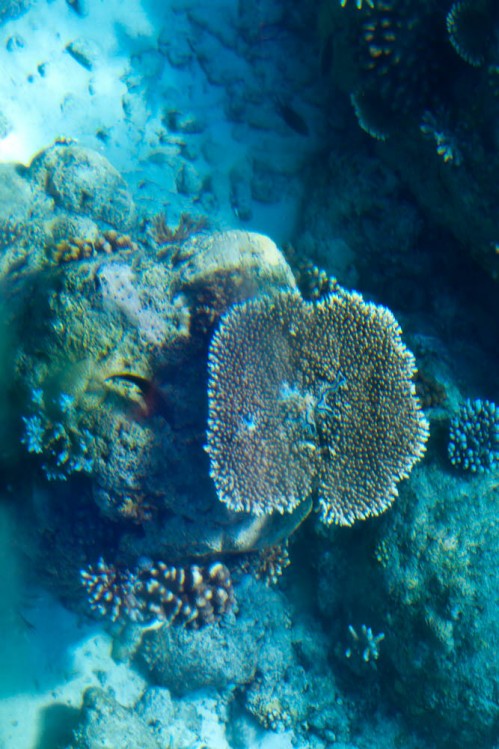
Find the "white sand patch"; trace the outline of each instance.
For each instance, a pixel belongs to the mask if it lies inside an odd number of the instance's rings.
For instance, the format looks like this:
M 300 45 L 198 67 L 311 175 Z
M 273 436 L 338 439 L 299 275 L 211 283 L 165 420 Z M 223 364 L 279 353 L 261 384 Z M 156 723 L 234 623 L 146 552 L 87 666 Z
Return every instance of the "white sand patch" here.
M 217 1 L 216 12 L 223 21 L 222 32 L 213 23 L 213 12 L 203 13 L 200 1 L 155 3 L 150 0 L 87 0 L 88 14 L 82 17 L 73 11 L 65 0 L 39 0 L 25 15 L 0 26 L 0 161 L 15 161 L 28 164 L 36 153 L 59 137 L 73 139 L 102 153 L 127 178 L 139 207 L 149 214 L 166 209 L 173 224 L 184 211 L 209 214 L 213 224 L 221 228 L 245 227 L 269 234 L 279 243 L 289 240 L 293 232 L 301 192 L 296 179 L 296 159 L 311 149 L 313 141 L 288 133 L 282 138 L 267 127 L 273 106 L 270 93 L 253 107 L 265 124 L 265 132 L 248 122 L 236 125 L 227 118 L 226 108 L 232 99 L 231 86 L 237 91 L 258 88 L 258 81 L 252 81 L 253 70 L 244 57 L 236 55 L 237 30 L 231 26 L 234 10 L 232 0 Z M 250 197 L 251 174 L 255 158 L 265 164 L 276 161 L 274 172 L 283 176 L 283 190 L 269 200 Z M 252 215 L 244 216 L 233 201 L 230 175 L 245 164 L 245 186 Z M 245 80 L 226 86 L 225 77 L 234 75 L 231 61 L 236 56 Z M 184 129 L 186 123 L 199 122 L 199 129 Z M 178 179 L 185 170 L 191 175 L 189 180 Z M 198 8 L 193 17 L 188 7 Z M 171 119 L 181 124 L 171 126 Z
M 35 606 L 30 609 L 26 617 L 34 628 L 23 630 L 21 619 L 17 623 L 14 616 L 12 628 L 3 638 L 0 649 L 0 749 L 35 749 L 43 731 L 44 711 L 55 706 L 77 709 L 81 707 L 83 691 L 92 685 L 113 690 L 119 703 L 125 706 L 133 706 L 146 687 L 146 682 L 134 671 L 122 664 L 116 664 L 111 657 L 111 638 L 96 627 L 79 623 L 78 618 L 45 594 L 40 594 Z
M 64 0 L 40 1 L 21 18 L 8 22 L 0 28 L 0 91 L 1 113 L 11 131 L 0 143 L 0 160 L 28 163 L 36 152 L 59 136 L 79 138 L 86 135 L 93 136 L 99 131 L 111 129 L 124 120 L 122 97 L 127 89 L 123 79 L 129 68 L 130 47 L 137 50 L 152 43 L 155 37 L 154 28 L 139 0 L 130 0 L 125 4 L 120 0 L 92 0 L 91 11 L 87 17 L 79 17 Z M 88 49 L 89 70 L 68 53 L 67 48 L 72 43 Z

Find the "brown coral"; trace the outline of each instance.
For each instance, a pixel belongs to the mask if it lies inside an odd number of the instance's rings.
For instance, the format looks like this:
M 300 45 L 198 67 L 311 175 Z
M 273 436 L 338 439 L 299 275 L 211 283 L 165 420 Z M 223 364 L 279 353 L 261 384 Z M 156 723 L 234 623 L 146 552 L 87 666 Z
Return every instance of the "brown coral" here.
M 169 227 L 167 216 L 164 212 L 154 216 L 152 220 L 152 229 L 155 242 L 162 248 L 158 253 L 159 258 L 163 257 L 168 251 L 168 246 L 174 244 L 179 243 L 184 241 L 193 235 L 201 232 L 207 228 L 209 223 L 206 216 L 195 217 L 188 213 L 182 213 L 179 222 L 176 227 Z
M 58 242 L 52 254 L 53 261 L 57 263 L 76 261 L 89 258 L 99 253 L 109 254 L 120 251 L 135 251 L 139 248 L 129 235 L 123 235 L 114 230 L 108 230 L 94 238 L 69 237 Z
M 298 294 L 284 292 L 233 307 L 225 317 L 212 340 L 209 357 L 209 422 L 207 448 L 211 461 L 211 472 L 219 497 L 230 509 L 258 514 L 290 511 L 315 490 L 323 522 L 345 524 L 384 512 L 397 494 L 396 483 L 407 476 L 414 463 L 422 456 L 429 429 L 414 393 L 414 358 L 401 341 L 401 329 L 388 309 L 365 302 L 359 294 L 340 292 L 315 305 L 304 302 Z
M 234 597 L 230 573 L 226 566 L 219 561 L 205 567 L 194 565 L 183 567 L 170 566 L 161 561 L 145 563 L 135 571 L 122 571 L 100 559 L 96 566 L 91 566 L 81 572 L 82 583 L 87 592 L 90 606 L 98 615 L 107 617 L 114 621 L 121 619 L 143 623 L 149 626 L 153 623 L 160 625 L 180 624 L 195 629 L 219 620 L 233 605 Z

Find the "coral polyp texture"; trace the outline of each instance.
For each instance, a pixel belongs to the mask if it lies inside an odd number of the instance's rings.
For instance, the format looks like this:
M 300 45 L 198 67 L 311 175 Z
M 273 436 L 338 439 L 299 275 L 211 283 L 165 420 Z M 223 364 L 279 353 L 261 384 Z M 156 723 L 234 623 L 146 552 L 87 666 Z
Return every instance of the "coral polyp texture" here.
M 170 566 L 161 561 L 144 563 L 135 571 L 121 570 L 101 559 L 95 564 L 81 571 L 82 583 L 87 592 L 89 604 L 95 613 L 115 621 L 131 621 L 151 626 L 178 624 L 197 629 L 202 626 L 216 622 L 230 609 L 234 602 L 234 597 L 229 569 L 219 561 L 207 566 L 192 565 L 185 567 Z
M 365 302 L 359 294 L 341 291 L 316 304 L 304 302 L 298 294 L 283 292 L 234 306 L 222 320 L 211 342 L 209 357 L 209 411 L 207 449 L 211 462 L 211 472 L 220 500 L 233 510 L 257 514 L 291 511 L 313 491 L 317 496 L 322 522 L 346 525 L 385 511 L 397 494 L 396 482 L 408 476 L 413 465 L 423 454 L 429 427 L 420 409 L 413 382 L 415 360 L 401 340 L 401 330 L 392 314 L 386 308 Z
M 449 433 L 448 454 L 452 464 L 467 471 L 476 472 L 481 472 L 493 470 L 499 462 L 499 408 L 491 401 L 477 399 L 473 401 L 466 400 L 455 417 L 451 420 Z

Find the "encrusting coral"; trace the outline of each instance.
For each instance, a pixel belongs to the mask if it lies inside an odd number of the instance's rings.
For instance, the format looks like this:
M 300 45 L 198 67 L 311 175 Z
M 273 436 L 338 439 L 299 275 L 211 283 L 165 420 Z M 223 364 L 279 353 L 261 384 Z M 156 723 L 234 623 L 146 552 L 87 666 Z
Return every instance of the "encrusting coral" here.
M 317 493 L 322 522 L 346 525 L 384 511 L 397 495 L 396 483 L 407 476 L 415 462 L 422 456 L 429 428 L 420 408 L 412 379 L 415 372 L 414 358 L 401 341 L 401 329 L 388 309 L 365 302 L 359 294 L 341 291 L 316 304 L 304 302 L 298 294 L 283 292 L 234 306 L 223 319 L 211 342 L 209 357 L 209 411 L 207 445 L 213 479 L 220 499 L 232 510 L 260 514 L 291 511 L 312 492 Z

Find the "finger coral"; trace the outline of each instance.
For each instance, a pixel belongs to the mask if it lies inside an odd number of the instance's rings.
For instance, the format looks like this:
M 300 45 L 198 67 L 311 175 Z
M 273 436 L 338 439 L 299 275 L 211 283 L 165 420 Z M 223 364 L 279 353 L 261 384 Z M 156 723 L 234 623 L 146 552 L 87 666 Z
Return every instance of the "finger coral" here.
M 195 565 L 180 567 L 169 566 L 161 561 L 144 563 L 136 571 L 120 570 L 101 559 L 97 563 L 81 571 L 82 583 L 87 592 L 89 603 L 94 612 L 113 621 L 127 620 L 150 625 L 170 625 L 174 622 L 196 629 L 219 620 L 233 605 L 234 597 L 230 575 L 226 566 L 219 562 L 203 567 Z
M 220 500 L 233 510 L 258 514 L 291 511 L 313 491 L 317 494 L 322 522 L 346 525 L 384 511 L 397 495 L 396 482 L 407 476 L 414 463 L 422 456 L 429 430 L 415 394 L 413 379 L 415 369 L 413 357 L 401 341 L 401 329 L 388 309 L 365 302 L 360 295 L 341 291 L 316 304 L 304 302 L 298 294 L 284 292 L 232 307 L 212 339 L 209 356 L 209 412 L 207 446 L 214 482 Z

